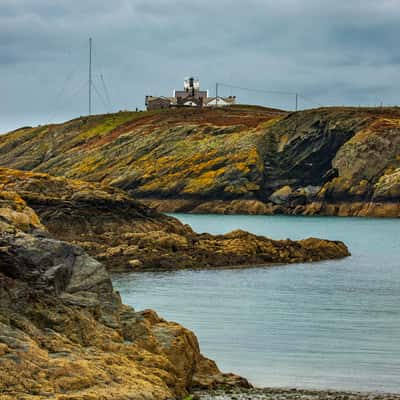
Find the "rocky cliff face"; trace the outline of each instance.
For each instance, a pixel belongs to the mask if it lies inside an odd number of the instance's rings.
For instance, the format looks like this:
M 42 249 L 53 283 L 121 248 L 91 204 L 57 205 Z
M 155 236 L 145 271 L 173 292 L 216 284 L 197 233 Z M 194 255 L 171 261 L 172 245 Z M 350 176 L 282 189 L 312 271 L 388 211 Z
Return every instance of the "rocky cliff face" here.
M 214 362 L 202 357 L 197 340 L 193 333 L 177 324 L 163 320 L 152 311 L 137 312 L 132 308 L 123 305 L 114 290 L 105 267 L 78 247 L 52 238 L 40 222 L 39 218 L 16 193 L 2 191 L 0 195 L 0 397 L 5 400 L 54 398 L 60 400 L 95 400 L 99 399 L 128 400 L 183 398 L 191 387 L 206 387 L 222 384 L 249 385 L 245 380 L 234 375 L 221 373 Z
M 81 246 L 91 255 L 106 265 L 108 269 L 115 271 L 217 267 L 301 262 L 344 257 L 350 254 L 343 243 L 316 239 L 311 239 L 304 241 L 276 241 L 244 232 L 238 231 L 225 235 L 198 234 L 174 218 L 168 217 L 146 207 L 118 189 L 102 185 L 41 174 L 0 168 L 0 190 L 17 192 L 39 216 L 41 220 L 53 237 Z
M 59 125 L 22 129 L 0 137 L 0 165 L 104 183 L 120 188 L 162 210 L 192 212 L 226 212 L 349 215 L 399 216 L 400 166 L 400 110 L 396 108 L 324 108 L 288 114 L 277 110 L 247 107 L 233 107 L 219 110 L 194 110 L 190 109 L 114 114 L 81 118 Z
M 258 128 L 280 117 L 282 113 L 262 110 L 249 112 L 239 111 L 232 113 L 209 110 L 196 110 L 182 109 L 173 111 L 137 113 L 127 113 L 78 119 L 63 125 L 21 130 L 0 138 L 0 164 L 14 168 L 37 171 L 92 181 L 100 181 L 129 191 L 137 196 L 177 197 L 182 196 L 197 198 L 217 198 L 222 195 L 233 198 L 239 194 L 258 190 L 257 182 L 262 181 L 262 161 L 259 157 L 254 142 L 260 135 Z

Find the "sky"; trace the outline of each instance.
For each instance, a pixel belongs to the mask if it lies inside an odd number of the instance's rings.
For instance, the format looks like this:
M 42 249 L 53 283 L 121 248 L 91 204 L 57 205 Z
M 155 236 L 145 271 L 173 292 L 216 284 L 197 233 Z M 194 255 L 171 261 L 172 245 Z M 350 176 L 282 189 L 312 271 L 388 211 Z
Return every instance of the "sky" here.
M 400 0 L 191 0 L 0 0 L 0 133 L 20 127 L 63 121 L 88 113 L 88 38 L 93 37 L 93 113 L 102 113 L 121 110 L 144 109 L 144 95 L 172 95 L 173 89 L 182 89 L 184 77 L 198 76 L 202 88 L 214 95 L 216 82 L 220 82 L 219 95 L 236 95 L 239 102 L 291 109 L 295 108 L 295 93 L 300 93 L 299 108 L 316 107 L 320 105 L 400 105 L 400 48 L 397 43 L 400 36 Z M 258 92 L 234 88 L 225 85 L 267 91 Z

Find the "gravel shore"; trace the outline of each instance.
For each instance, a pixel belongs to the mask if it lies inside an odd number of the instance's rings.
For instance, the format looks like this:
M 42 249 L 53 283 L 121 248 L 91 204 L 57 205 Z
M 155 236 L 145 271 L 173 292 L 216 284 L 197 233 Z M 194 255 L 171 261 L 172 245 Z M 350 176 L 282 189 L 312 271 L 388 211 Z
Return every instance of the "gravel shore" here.
M 329 390 L 325 391 L 313 390 L 291 389 L 264 388 L 262 389 L 254 388 L 250 389 L 221 389 L 195 392 L 193 399 L 204 400 L 296 400 L 331 400 L 335 399 L 346 400 L 400 400 L 400 394 L 377 393 L 346 392 Z

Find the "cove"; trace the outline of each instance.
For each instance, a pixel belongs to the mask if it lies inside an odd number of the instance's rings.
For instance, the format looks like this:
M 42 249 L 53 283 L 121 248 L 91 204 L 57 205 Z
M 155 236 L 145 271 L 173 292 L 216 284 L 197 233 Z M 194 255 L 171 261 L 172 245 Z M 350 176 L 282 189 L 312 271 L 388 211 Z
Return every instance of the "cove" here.
M 114 287 L 121 293 L 123 302 L 138 309 L 154 308 L 166 319 L 177 321 L 196 332 L 204 355 L 216 360 L 221 369 L 241 374 L 258 386 L 291 387 L 369 391 L 400 392 L 400 220 L 393 219 L 273 216 L 238 216 L 173 214 L 182 221 L 189 224 L 198 232 L 225 233 L 235 229 L 242 229 L 276 239 L 299 239 L 311 236 L 344 241 L 353 255 L 346 259 L 307 264 L 239 269 L 136 273 L 113 276 Z

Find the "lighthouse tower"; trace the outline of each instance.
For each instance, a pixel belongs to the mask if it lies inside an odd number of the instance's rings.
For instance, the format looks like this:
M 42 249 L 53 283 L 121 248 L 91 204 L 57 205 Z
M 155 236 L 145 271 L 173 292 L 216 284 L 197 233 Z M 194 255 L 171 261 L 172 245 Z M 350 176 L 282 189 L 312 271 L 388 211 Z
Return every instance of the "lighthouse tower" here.
M 193 77 L 189 77 L 184 80 L 184 89 L 189 95 L 194 97 L 200 90 L 200 84 L 199 79 L 197 79 Z

